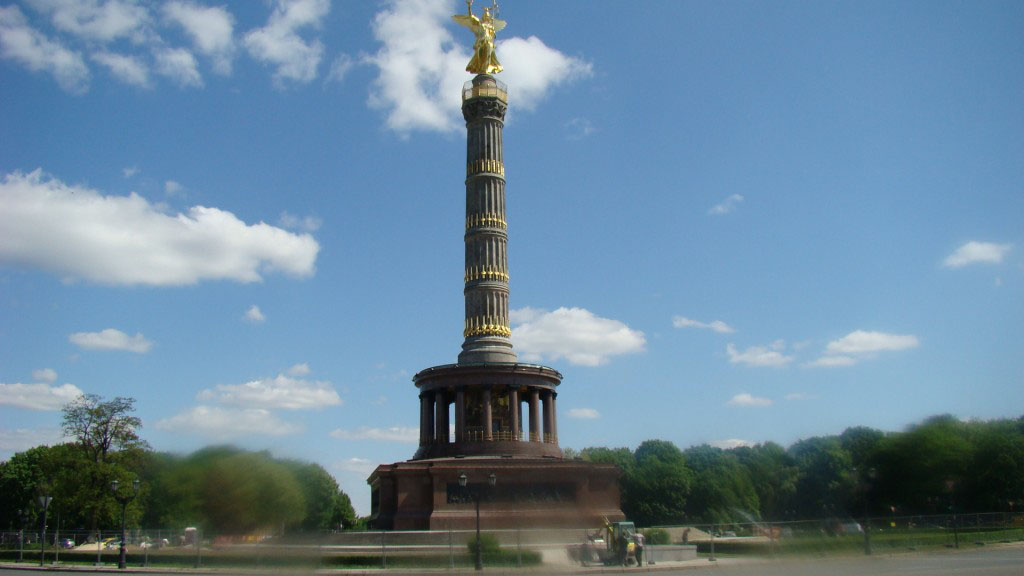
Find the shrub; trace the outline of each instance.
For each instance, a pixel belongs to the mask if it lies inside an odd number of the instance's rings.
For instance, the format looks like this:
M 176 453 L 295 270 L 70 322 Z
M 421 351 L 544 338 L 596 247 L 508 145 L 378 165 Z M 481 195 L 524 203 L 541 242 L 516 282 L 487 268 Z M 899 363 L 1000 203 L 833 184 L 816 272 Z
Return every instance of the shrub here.
M 500 544 L 496 536 L 492 534 L 481 533 L 480 538 L 480 542 L 483 556 L 494 556 L 500 552 Z M 475 535 L 467 541 L 467 547 L 470 554 L 475 556 L 477 541 Z
M 645 539 L 645 543 L 651 545 L 666 545 L 671 544 L 669 533 L 665 530 L 660 528 L 652 528 L 643 531 Z

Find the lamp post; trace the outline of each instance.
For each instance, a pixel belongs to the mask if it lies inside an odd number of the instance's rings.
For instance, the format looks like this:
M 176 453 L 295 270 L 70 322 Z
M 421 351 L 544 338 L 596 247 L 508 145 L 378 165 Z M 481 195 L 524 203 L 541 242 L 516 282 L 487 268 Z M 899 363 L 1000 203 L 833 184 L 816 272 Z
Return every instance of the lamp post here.
M 121 532 L 118 569 L 126 569 L 126 507 L 138 494 L 140 483 L 139 479 L 135 479 L 132 484 L 132 491 L 124 495 L 119 489 L 119 481 L 115 479 L 111 483 L 111 489 L 116 500 L 120 504 L 122 509 L 121 520 Z
M 22 562 L 24 558 L 24 525 L 28 522 L 29 516 L 27 510 L 18 510 L 18 516 L 20 521 L 19 540 L 19 552 L 18 563 Z
M 469 488 L 468 492 L 473 499 L 475 504 L 476 526 L 476 541 L 475 570 L 482 570 L 483 566 L 482 557 L 482 551 L 480 525 L 480 504 L 481 490 L 478 488 Z M 464 472 L 458 478 L 459 486 L 463 489 L 468 489 L 468 478 Z M 488 477 L 488 487 L 493 488 L 496 484 L 496 475 L 492 472 Z
M 864 524 L 863 528 L 864 532 L 864 547 L 865 555 L 872 555 L 872 550 L 870 538 L 870 501 L 869 494 L 877 477 L 877 471 L 873 466 L 866 471 L 866 480 L 864 483 Z
M 42 509 L 42 518 L 40 536 L 40 547 L 41 551 L 40 558 L 40 566 L 44 566 L 45 546 L 45 534 L 48 508 L 52 500 L 52 497 L 47 495 L 40 495 L 37 500 L 39 505 Z

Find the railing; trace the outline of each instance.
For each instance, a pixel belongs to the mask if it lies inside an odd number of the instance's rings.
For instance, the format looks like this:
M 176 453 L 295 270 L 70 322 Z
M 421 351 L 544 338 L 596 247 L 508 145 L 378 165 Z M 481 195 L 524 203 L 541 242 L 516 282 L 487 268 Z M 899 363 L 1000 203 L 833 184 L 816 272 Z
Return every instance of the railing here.
M 557 443 L 557 437 L 549 433 L 542 434 L 533 432 L 526 434 L 506 428 L 496 430 L 491 432 L 491 438 L 486 438 L 483 427 L 467 427 L 464 431 L 464 437 L 465 441 L 475 442 L 492 441 L 520 441 L 527 440 L 530 442 Z
M 491 438 L 485 438 L 484 429 L 480 427 L 467 427 L 464 436 L 467 441 L 477 442 L 488 441 L 518 441 L 522 439 L 521 434 L 510 429 L 500 429 L 491 432 Z
M 463 101 L 479 97 L 493 97 L 507 103 L 507 86 L 501 81 L 494 79 L 494 84 L 489 83 L 475 84 L 471 81 L 465 83 L 463 90 Z

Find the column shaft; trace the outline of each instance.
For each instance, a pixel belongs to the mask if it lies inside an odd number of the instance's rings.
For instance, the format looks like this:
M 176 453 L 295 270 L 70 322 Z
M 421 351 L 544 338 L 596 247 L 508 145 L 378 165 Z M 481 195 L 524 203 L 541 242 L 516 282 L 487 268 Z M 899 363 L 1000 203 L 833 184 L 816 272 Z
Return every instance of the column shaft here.
M 429 436 L 427 424 L 429 419 L 428 414 L 428 402 L 425 394 L 421 394 L 419 397 L 420 401 L 420 420 L 419 443 L 421 447 L 429 442 Z
M 435 441 L 438 443 L 446 443 L 448 442 L 447 407 L 444 391 L 440 390 L 435 393 Z
M 456 420 L 455 425 L 455 436 L 456 442 L 461 442 L 465 441 L 465 391 L 463 388 L 459 388 L 456 393 L 456 397 L 455 416 Z
M 553 418 L 552 414 L 551 393 L 550 391 L 546 391 L 542 394 L 541 398 L 543 406 L 543 422 L 544 442 L 551 442 L 551 437 L 552 431 L 551 427 Z
M 529 389 L 529 399 L 530 441 L 533 442 L 541 441 L 540 434 L 539 409 L 539 390 L 535 389 Z
M 493 439 L 492 430 L 491 388 L 485 388 L 481 391 L 483 420 L 483 437 L 485 441 L 490 441 Z
M 434 412 L 434 399 L 433 395 L 429 393 L 425 393 L 426 407 L 426 421 L 425 425 L 427 434 L 427 443 L 433 443 L 436 437 L 435 435 Z
M 509 404 L 509 417 L 512 439 L 515 440 L 519 440 L 519 394 L 518 389 L 510 387 L 508 390 Z
M 556 402 L 557 396 L 556 392 L 552 391 L 551 396 L 551 424 L 552 442 L 557 444 L 558 442 L 557 410 Z

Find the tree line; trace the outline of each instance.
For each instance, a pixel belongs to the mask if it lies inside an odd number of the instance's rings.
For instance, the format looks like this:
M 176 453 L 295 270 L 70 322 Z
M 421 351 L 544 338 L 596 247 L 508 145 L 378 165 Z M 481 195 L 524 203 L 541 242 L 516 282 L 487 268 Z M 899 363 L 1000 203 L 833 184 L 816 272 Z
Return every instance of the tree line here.
M 567 457 L 616 464 L 623 470 L 620 485 L 624 514 L 642 526 L 882 516 L 905 516 L 968 512 L 1020 512 L 1024 504 L 1024 418 L 967 422 L 945 415 L 932 417 L 901 432 L 889 433 L 866 427 L 851 427 L 840 434 L 803 439 L 786 448 L 772 442 L 726 449 L 703 445 L 682 450 L 667 440 L 646 440 L 635 449 L 598 447 L 565 451 Z M 51 518 L 59 514 L 63 529 L 94 530 L 119 528 L 120 508 L 110 487 L 116 479 L 123 494 L 138 478 L 140 490 L 127 509 L 128 525 L 155 528 L 199 527 L 207 533 L 229 534 L 362 528 L 366 521 L 357 517 L 348 497 L 321 465 L 225 446 L 209 447 L 185 456 L 152 450 L 138 434 L 142 421 L 133 415 L 134 399 L 121 397 L 106 401 L 96 395 L 85 395 L 63 408 L 63 430 L 71 442 L 31 448 L 0 464 L 0 529 L 16 529 L 39 514 L 37 496 L 52 496 Z
M 321 465 L 304 461 L 276 458 L 267 452 L 252 452 L 229 446 L 209 447 L 185 456 L 154 451 L 138 435 L 142 420 L 133 415 L 134 399 L 120 397 L 107 401 L 95 395 L 83 395 L 63 409 L 63 432 L 74 441 L 52 446 L 39 446 L 15 454 L 0 465 L 0 529 L 18 529 L 27 520 L 30 527 L 40 511 L 37 496 L 51 495 L 50 519 L 59 515 L 63 530 L 94 530 L 119 528 L 121 509 L 110 486 L 116 480 L 123 495 L 130 492 L 134 480 L 139 480 L 139 491 L 126 509 L 129 526 L 179 529 L 193 525 L 208 533 L 247 534 L 259 531 L 330 530 L 356 527 L 359 522 L 348 496 Z
M 866 427 L 852 427 L 837 435 L 814 437 L 799 441 L 786 448 L 772 442 L 726 449 L 703 445 L 681 450 L 668 440 L 647 440 L 634 449 L 591 447 L 567 455 L 591 461 L 618 464 L 624 472 L 620 480 L 623 513 L 642 526 L 861 517 L 866 515 L 887 517 L 974 512 L 1020 513 L 1024 507 L 1024 418 L 983 421 L 962 421 L 950 415 L 935 416 L 895 434 Z

